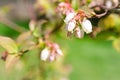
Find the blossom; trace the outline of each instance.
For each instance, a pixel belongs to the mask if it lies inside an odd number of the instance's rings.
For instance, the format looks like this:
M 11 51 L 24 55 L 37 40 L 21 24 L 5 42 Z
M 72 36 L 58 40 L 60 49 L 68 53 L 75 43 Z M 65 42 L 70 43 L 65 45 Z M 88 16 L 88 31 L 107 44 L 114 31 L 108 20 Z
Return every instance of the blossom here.
M 74 29 L 76 25 L 76 21 L 73 20 L 69 22 L 67 26 L 67 30 L 70 32 L 72 32 Z
M 50 54 L 50 52 L 48 48 L 46 48 L 42 50 L 41 55 L 41 60 L 46 61 L 48 58 Z
M 58 6 L 56 10 L 58 11 L 56 12 L 59 12 L 65 15 L 69 13 L 69 12 L 73 12 L 73 8 L 72 8 L 70 3 L 65 2 L 61 2 Z
M 79 26 L 75 28 L 75 36 L 78 38 L 83 38 L 84 34 L 84 31 L 81 29 L 80 28 Z
M 67 29 L 67 36 L 70 36 L 74 34 L 77 38 L 82 38 L 84 36 L 84 32 L 88 33 L 92 32 L 92 26 L 91 22 L 87 19 L 86 20 L 86 15 L 85 11 L 81 10 L 78 10 L 76 13 L 74 10 L 70 4 L 71 3 L 67 3 L 63 2 L 59 4 L 57 10 L 58 8 L 58 11 L 66 16 L 64 20 L 64 22 L 65 22 L 67 26 L 66 25 Z
M 53 61 L 58 57 L 56 56 L 61 55 L 62 57 L 63 54 L 58 44 L 54 43 L 52 43 L 48 42 L 47 44 L 46 42 L 46 46 L 41 52 L 41 60 L 45 61 L 50 60 L 48 61 Z
M 70 12 L 67 16 L 66 14 L 66 19 L 65 17 L 64 21 L 66 24 L 71 20 L 74 18 L 75 14 L 74 12 Z
M 87 33 L 93 32 L 92 31 L 92 24 L 91 23 L 88 19 L 84 19 L 81 24 L 83 30 Z

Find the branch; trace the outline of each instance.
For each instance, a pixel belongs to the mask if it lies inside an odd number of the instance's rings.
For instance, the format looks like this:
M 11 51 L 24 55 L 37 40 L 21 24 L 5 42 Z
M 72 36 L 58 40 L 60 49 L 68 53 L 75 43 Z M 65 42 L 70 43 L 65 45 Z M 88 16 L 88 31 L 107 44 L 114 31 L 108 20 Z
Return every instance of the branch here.
M 27 31 L 26 30 L 26 29 L 14 23 L 8 19 L 4 17 L 1 17 L 0 18 L 1 18 L 0 21 L 2 23 L 6 25 L 8 25 L 6 26 L 20 33 Z
M 96 5 L 89 7 L 92 9 L 98 8 L 105 11 L 101 12 L 103 13 L 93 15 L 92 17 L 95 17 L 100 18 L 108 14 L 113 13 L 120 13 L 120 11 L 117 9 L 120 9 L 120 4 L 118 3 L 116 3 L 115 6 L 114 6 L 109 9 L 104 5 Z

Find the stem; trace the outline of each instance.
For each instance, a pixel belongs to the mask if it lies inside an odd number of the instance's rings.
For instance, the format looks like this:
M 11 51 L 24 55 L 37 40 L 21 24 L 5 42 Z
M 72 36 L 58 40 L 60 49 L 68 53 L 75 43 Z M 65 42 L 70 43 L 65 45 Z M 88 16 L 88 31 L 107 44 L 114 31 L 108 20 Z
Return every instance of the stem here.
M 2 23 L 8 26 L 5 27 L 8 27 L 20 33 L 27 31 L 26 30 L 26 29 L 14 23 L 8 19 L 4 17 L 1 17 L 0 18 L 1 18 L 0 21 Z

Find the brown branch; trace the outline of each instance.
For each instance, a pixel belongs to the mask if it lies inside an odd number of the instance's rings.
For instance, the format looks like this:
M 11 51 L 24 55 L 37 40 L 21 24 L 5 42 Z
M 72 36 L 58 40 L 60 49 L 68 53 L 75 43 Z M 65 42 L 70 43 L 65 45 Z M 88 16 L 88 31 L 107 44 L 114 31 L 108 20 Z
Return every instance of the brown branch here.
M 118 11 L 116 10 L 120 8 L 120 4 L 119 3 L 109 9 L 107 8 L 105 7 L 107 6 L 101 5 L 95 5 L 89 8 L 93 9 L 97 7 L 104 10 L 104 12 L 100 14 L 95 14 L 91 17 L 95 17 L 100 18 L 107 15 L 111 13 L 118 13 L 119 12 L 120 14 L 120 11 Z

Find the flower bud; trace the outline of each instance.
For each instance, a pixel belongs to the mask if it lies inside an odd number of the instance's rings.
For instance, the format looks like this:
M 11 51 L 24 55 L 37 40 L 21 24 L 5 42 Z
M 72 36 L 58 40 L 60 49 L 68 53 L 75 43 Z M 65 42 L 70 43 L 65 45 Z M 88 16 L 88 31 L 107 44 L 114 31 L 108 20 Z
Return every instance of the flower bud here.
M 34 20 L 31 20 L 29 24 L 29 27 L 31 31 L 34 31 L 36 23 Z
M 49 52 L 48 48 L 46 48 L 42 50 L 41 55 L 41 60 L 46 61 L 48 58 L 50 54 L 50 50 Z
M 56 50 L 57 54 L 58 54 L 62 56 L 63 54 L 61 50 L 62 49 L 58 49 Z
M 72 32 L 76 25 L 76 21 L 73 20 L 69 22 L 67 26 L 67 30 L 70 32 Z
M 82 30 L 78 27 L 76 28 L 75 29 L 75 36 L 78 38 L 83 38 L 84 34 L 84 31 Z
M 81 24 L 82 27 L 85 32 L 88 33 L 92 32 L 92 25 L 90 21 L 86 19 L 85 18 Z
M 72 20 L 73 17 L 74 19 L 75 13 L 72 12 L 67 15 L 66 16 L 65 20 L 63 21 L 67 24 L 70 20 Z

